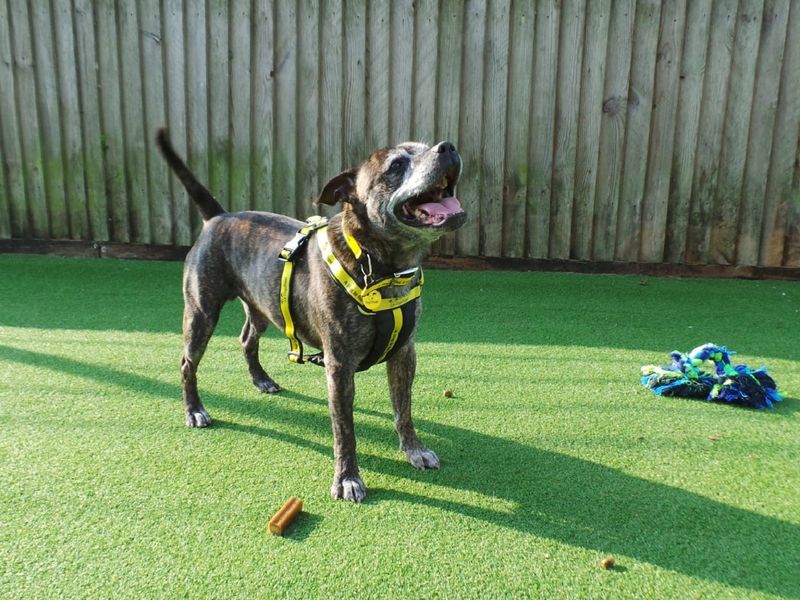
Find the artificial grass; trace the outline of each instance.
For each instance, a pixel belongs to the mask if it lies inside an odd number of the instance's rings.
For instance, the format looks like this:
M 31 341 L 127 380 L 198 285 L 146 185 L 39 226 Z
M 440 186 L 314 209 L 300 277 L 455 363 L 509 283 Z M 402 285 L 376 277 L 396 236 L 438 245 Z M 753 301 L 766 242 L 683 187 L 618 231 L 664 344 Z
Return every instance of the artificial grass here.
M 359 461 L 369 494 L 363 506 L 330 500 L 331 440 L 323 372 L 313 365 L 295 366 L 286 362 L 287 343 L 274 328 L 262 341 L 262 361 L 286 391 L 277 396 L 260 395 L 250 383 L 237 338 L 243 316 L 237 305 L 227 307 L 199 371 L 200 391 L 216 424 L 207 430 L 189 430 L 183 423 L 178 367 L 181 317 L 180 264 L 0 256 L 0 596 L 11 598 L 495 597 L 598 598 L 651 597 L 800 597 L 800 344 L 800 288 L 796 282 L 668 279 L 564 274 L 428 271 L 419 334 L 414 409 L 419 436 L 442 457 L 441 471 L 416 472 L 397 449 L 383 366 L 357 376 L 356 417 Z M 671 349 L 687 350 L 710 340 L 741 352 L 734 359 L 756 367 L 766 364 L 787 399 L 773 411 L 755 411 L 699 401 L 658 398 L 638 385 L 639 365 L 663 362 Z M 305 499 L 306 511 L 284 539 L 267 535 L 266 522 L 290 494 Z M 613 554 L 619 566 L 606 572 L 598 561 Z

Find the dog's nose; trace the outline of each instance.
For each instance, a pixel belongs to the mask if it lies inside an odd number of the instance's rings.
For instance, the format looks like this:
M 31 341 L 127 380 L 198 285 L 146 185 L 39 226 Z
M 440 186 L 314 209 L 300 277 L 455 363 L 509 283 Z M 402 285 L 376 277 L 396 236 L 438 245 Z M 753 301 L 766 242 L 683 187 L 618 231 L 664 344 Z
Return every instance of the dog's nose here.
M 456 149 L 454 145 L 447 141 L 442 141 L 432 148 L 431 150 L 436 153 L 455 153 Z

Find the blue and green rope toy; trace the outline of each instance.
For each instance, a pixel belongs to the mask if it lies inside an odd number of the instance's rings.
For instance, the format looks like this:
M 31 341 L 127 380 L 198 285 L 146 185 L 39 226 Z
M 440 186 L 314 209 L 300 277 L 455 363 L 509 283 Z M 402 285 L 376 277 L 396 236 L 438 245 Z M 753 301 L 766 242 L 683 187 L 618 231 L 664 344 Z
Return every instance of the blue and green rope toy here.
M 709 343 L 698 347 L 686 354 L 675 351 L 669 355 L 672 360 L 671 364 L 662 366 L 646 365 L 641 368 L 641 383 L 657 395 L 722 401 L 732 404 L 761 409 L 773 407 L 773 403 L 781 401 L 775 381 L 768 375 L 765 367 L 753 371 L 746 365 L 731 365 L 730 356 L 736 353 L 724 347 Z

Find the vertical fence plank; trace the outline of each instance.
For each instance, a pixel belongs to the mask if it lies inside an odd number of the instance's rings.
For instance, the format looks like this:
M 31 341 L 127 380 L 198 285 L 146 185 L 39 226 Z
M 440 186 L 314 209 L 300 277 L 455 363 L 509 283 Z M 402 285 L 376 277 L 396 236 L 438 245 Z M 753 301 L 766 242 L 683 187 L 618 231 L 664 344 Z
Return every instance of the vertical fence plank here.
M 562 5 L 559 39 L 559 48 L 556 103 L 555 141 L 553 161 L 550 219 L 550 240 L 548 257 L 562 259 L 569 258 L 571 241 L 572 218 L 577 142 L 577 126 L 579 112 L 582 62 L 583 31 L 585 6 L 583 0 L 566 0 Z
M 464 0 L 453 0 L 441 4 L 439 15 L 439 37 L 437 51 L 439 66 L 436 88 L 436 112 L 435 141 L 447 140 L 453 142 L 460 151 L 459 124 L 461 116 L 460 96 L 461 84 L 461 70 L 463 46 L 461 43 L 464 8 Z M 449 233 L 434 245 L 433 252 L 445 255 L 453 255 L 455 251 L 455 233 Z M 464 172 L 474 169 L 476 165 L 464 165 Z
M 131 240 L 127 189 L 125 172 L 124 131 L 122 111 L 123 104 L 120 86 L 118 53 L 118 38 L 115 8 L 111 3 L 102 2 L 95 5 L 99 70 L 101 133 L 101 145 L 103 152 L 104 187 L 110 212 L 110 238 L 114 241 L 127 243 Z
M 735 261 L 739 218 L 739 202 L 743 180 L 751 110 L 760 32 L 762 25 L 763 0 L 741 0 L 738 11 L 728 90 L 728 96 L 720 156 L 719 174 L 711 211 L 711 220 L 708 262 L 720 264 L 731 264 Z
M 504 151 L 506 134 L 506 119 L 508 84 L 510 0 L 492 0 L 488 6 L 484 66 L 483 133 L 481 162 L 484 180 L 480 198 L 480 254 L 487 256 L 500 256 L 502 251 Z
M 523 1 L 514 1 L 511 6 L 509 52 L 508 96 L 503 185 L 502 255 L 512 257 L 520 257 L 524 255 L 525 243 L 528 172 L 528 131 L 530 126 L 531 76 L 533 69 L 533 47 L 535 31 L 535 4 Z
M 591 0 L 586 3 L 585 33 L 583 50 L 579 114 L 577 124 L 577 142 L 571 244 L 570 256 L 576 259 L 587 260 L 591 258 L 592 246 L 592 223 L 599 151 L 599 143 L 603 98 L 603 88 L 605 77 L 605 59 L 607 51 L 610 15 L 610 0 Z
M 0 113 L 3 117 L 0 129 L 0 177 L 3 181 L 0 193 L 3 197 L 0 201 L 0 237 L 22 237 L 22 225 L 18 219 L 18 207 L 24 200 L 24 184 L 21 178 L 21 149 L 19 145 L 18 130 L 14 105 L 15 87 L 11 66 L 10 25 L 6 2 L 0 2 L 0 88 L 3 92 L 0 96 Z
M 321 109 L 319 113 L 319 169 L 318 188 L 312 191 L 312 200 L 317 197 L 326 181 L 343 170 L 342 147 L 342 111 L 343 105 L 342 92 L 342 64 L 343 56 L 342 23 L 343 11 L 342 0 L 325 0 L 322 6 L 321 17 L 321 51 L 320 103 Z M 331 214 L 339 208 L 320 207 L 324 213 Z M 309 206 L 309 214 L 313 211 L 313 207 Z
M 707 3 L 687 1 L 686 31 L 685 31 L 679 79 L 678 106 L 676 115 L 675 132 L 666 232 L 665 251 L 666 262 L 680 263 L 684 260 L 686 249 L 686 231 L 688 226 L 690 201 L 696 153 L 702 98 L 703 83 L 706 64 L 706 56 L 711 7 Z
M 686 0 L 669 0 L 663 3 L 658 40 L 652 114 L 651 133 L 644 192 L 642 203 L 640 260 L 644 262 L 661 262 L 664 257 L 670 185 L 670 174 L 672 161 L 682 48 L 685 26 Z
M 58 79 L 56 67 L 56 51 L 53 34 L 53 21 L 50 2 L 34 2 L 31 6 L 31 24 L 33 33 L 35 69 L 43 160 L 43 176 L 50 222 L 50 235 L 57 239 L 67 239 L 69 235 L 69 222 L 65 189 L 65 166 L 63 160 L 59 106 Z
M 763 19 L 758 58 L 746 162 L 740 205 L 740 221 L 735 263 L 741 265 L 757 265 L 768 169 L 772 158 L 771 151 L 780 84 L 781 66 L 783 61 L 789 11 L 789 0 L 767 0 L 764 6 Z
M 230 138 L 230 205 L 232 210 L 241 211 L 251 209 L 251 179 L 251 82 L 255 74 L 251 70 L 251 35 L 253 19 L 251 0 L 242 0 L 231 4 L 230 21 Z
M 764 206 L 764 217 L 759 262 L 762 266 L 798 266 L 800 259 L 798 232 L 800 225 L 800 196 L 797 189 L 800 150 L 797 145 L 800 132 L 800 3 L 791 2 L 780 88 L 772 145 L 772 158 L 768 172 Z
M 609 30 L 609 41 L 606 58 L 606 70 L 601 119 L 593 232 L 592 255 L 593 260 L 611 260 L 614 256 L 620 191 L 622 186 L 621 177 L 625 145 L 625 135 L 631 61 L 635 7 L 633 0 L 613 2 Z
M 389 145 L 390 99 L 390 45 L 387 41 L 391 34 L 390 2 L 386 0 L 370 0 L 367 5 L 368 10 L 367 25 L 367 48 L 366 52 L 367 68 L 367 128 L 370 150 Z
M 139 7 L 142 62 L 144 77 L 143 81 L 144 97 L 144 136 L 147 155 L 147 172 L 152 238 L 155 244 L 166 244 L 173 243 L 172 206 L 169 190 L 169 172 L 166 163 L 158 153 L 154 140 L 156 130 L 166 124 L 164 77 L 162 45 L 163 38 L 159 0 L 140 0 Z
M 148 198 L 146 170 L 146 146 L 142 124 L 144 113 L 139 41 L 141 35 L 135 3 L 120 3 L 117 13 L 120 61 L 120 77 L 122 89 L 126 183 L 130 205 L 131 224 L 131 242 L 148 243 L 152 241 Z
M 205 185 L 209 185 L 209 140 L 208 117 L 208 67 L 206 55 L 206 41 L 207 18 L 204 2 L 187 2 L 185 6 L 186 32 L 186 75 L 187 97 L 187 145 L 189 166 L 199 180 Z M 201 222 L 197 209 L 190 205 L 189 210 L 193 237 L 199 233 Z
M 108 208 L 103 179 L 103 163 L 99 114 L 98 79 L 97 81 L 98 60 L 94 29 L 93 3 L 89 0 L 74 0 L 74 21 L 79 87 L 81 101 L 83 158 L 87 203 L 89 218 L 89 233 L 92 240 L 109 240 Z
M 319 113 L 321 109 L 319 105 L 320 76 L 321 72 L 319 40 L 320 20 L 317 0 L 300 0 L 298 14 L 298 67 L 297 100 L 298 111 L 297 120 L 297 161 L 296 184 L 297 206 L 293 216 L 304 219 L 312 213 L 312 201 L 320 191 L 319 178 Z
M 719 0 L 714 6 L 711 18 L 709 49 L 703 92 L 692 194 L 687 231 L 687 241 L 686 260 L 690 263 L 703 263 L 707 262 L 711 225 L 711 212 L 718 179 L 725 111 L 737 12 L 737 0 Z
M 411 138 L 432 145 L 440 140 L 435 140 L 436 89 L 438 62 L 437 48 L 438 44 L 438 4 L 436 0 L 418 0 L 415 5 L 415 12 L 413 52 L 413 83 L 412 87 L 413 101 L 411 117 Z
M 163 31 L 162 42 L 164 46 L 164 82 L 166 97 L 166 124 L 168 124 L 172 143 L 182 157 L 188 157 L 187 142 L 187 108 L 185 56 L 186 40 L 184 36 L 184 7 L 183 0 L 163 0 Z M 191 222 L 190 211 L 193 211 L 187 194 L 177 178 L 171 176 L 167 177 L 172 205 L 173 239 L 177 245 L 189 245 L 191 241 Z M 150 131 L 151 137 L 156 132 Z
M 77 83 L 76 57 L 72 17 L 70 3 L 58 2 L 55 5 L 54 21 L 58 78 L 58 92 L 62 129 L 62 159 L 64 163 L 66 195 L 70 228 L 70 238 L 75 239 L 87 239 L 89 235 L 87 204 L 82 147 L 81 116 L 79 93 Z
M 11 0 L 9 4 L 10 9 L 12 50 L 17 107 L 16 114 L 19 118 L 18 129 L 20 136 L 22 155 L 22 168 L 25 185 L 24 209 L 19 216 L 30 221 L 29 226 L 24 228 L 27 234 L 37 238 L 47 238 L 49 234 L 49 223 L 45 195 L 45 187 L 43 177 L 43 159 L 41 149 L 41 142 L 32 44 L 29 17 L 27 5 L 23 0 Z
M 344 10 L 343 103 L 342 128 L 344 159 L 342 169 L 358 166 L 371 150 L 367 144 L 365 116 L 367 108 L 366 97 L 367 90 L 366 75 L 366 46 L 367 4 L 366 0 L 346 0 Z
M 546 258 L 549 254 L 549 244 L 551 188 L 557 76 L 558 38 L 560 19 L 560 3 L 550 0 L 544 0 L 537 5 L 533 75 L 533 93 L 531 127 L 529 132 L 530 148 L 528 191 L 527 224 L 528 232 L 527 255 L 534 258 Z
M 274 53 L 273 81 L 275 88 L 274 122 L 275 142 L 273 149 L 273 201 L 276 212 L 292 216 L 295 212 L 295 171 L 297 160 L 296 139 L 297 113 L 296 107 L 298 46 L 297 37 L 297 16 L 293 2 L 275 2 Z
M 463 46 L 464 44 L 462 84 L 461 92 L 460 153 L 466 164 L 472 166 L 463 172 L 459 186 L 461 203 L 469 216 L 468 223 L 456 232 L 456 246 L 459 254 L 467 256 L 475 256 L 479 254 L 479 240 L 483 168 L 481 164 L 483 84 L 483 73 L 486 18 L 486 4 L 479 0 L 467 0 L 464 13 Z
M 661 6 L 660 0 L 638 0 L 636 12 L 634 40 L 626 121 L 625 149 L 619 211 L 617 225 L 615 260 L 634 262 L 639 259 L 642 199 L 644 192 L 649 143 L 650 123 L 654 93 L 653 87 Z
M 393 145 L 411 139 L 411 120 L 413 96 L 413 62 L 414 20 L 412 0 L 392 0 L 391 5 L 391 25 L 389 41 L 390 51 L 390 98 L 389 143 Z
M 226 208 L 231 208 L 231 176 L 230 163 L 231 155 L 230 120 L 231 116 L 230 103 L 231 92 L 230 85 L 230 47 L 229 32 L 230 4 L 225 0 L 208 0 L 208 71 L 209 159 L 209 182 L 211 190 Z
M 252 149 L 252 205 L 255 210 L 274 211 L 272 191 L 273 119 L 274 70 L 273 61 L 273 31 L 274 9 L 272 0 L 256 2 L 254 9 L 252 95 L 253 104 L 251 145 Z

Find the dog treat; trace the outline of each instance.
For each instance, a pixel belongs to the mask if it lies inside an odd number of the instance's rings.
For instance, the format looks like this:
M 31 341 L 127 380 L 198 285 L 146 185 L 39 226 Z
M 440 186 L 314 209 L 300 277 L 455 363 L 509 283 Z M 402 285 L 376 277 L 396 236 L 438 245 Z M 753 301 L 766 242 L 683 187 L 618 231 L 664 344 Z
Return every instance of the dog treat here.
M 303 501 L 292 495 L 276 514 L 272 518 L 269 522 L 268 527 L 271 534 L 281 536 L 302 510 L 303 505 Z
M 601 564 L 602 568 L 607 570 L 613 568 L 615 565 L 615 560 L 614 558 L 609 556 L 603 559 L 602 560 L 600 564 Z
M 445 396 L 443 397 L 449 398 L 453 397 L 453 393 L 452 390 L 448 389 L 446 389 L 443 394 Z

